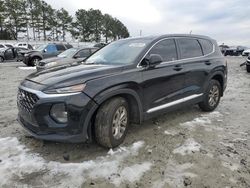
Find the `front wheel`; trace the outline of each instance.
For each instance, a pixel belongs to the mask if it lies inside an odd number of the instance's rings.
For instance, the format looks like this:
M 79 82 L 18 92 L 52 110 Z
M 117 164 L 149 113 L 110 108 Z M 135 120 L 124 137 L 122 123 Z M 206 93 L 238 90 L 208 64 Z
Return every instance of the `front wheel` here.
M 128 129 L 129 123 L 129 110 L 127 101 L 123 98 L 122 97 L 118 97 L 109 100 L 104 103 L 99 109 L 96 116 L 95 121 L 95 138 L 98 144 L 105 147 L 109 148 L 113 148 L 121 144 L 124 140 Z
M 249 74 L 250 71 L 250 65 L 246 65 L 246 69 Z
M 30 66 L 31 65 L 32 66 L 36 66 L 41 59 L 42 58 L 37 57 L 33 57 L 31 60 Z
M 219 104 L 222 92 L 222 88 L 220 84 L 217 80 L 211 80 L 209 84 L 205 94 L 204 93 L 204 98 L 202 102 L 200 103 L 199 104 L 200 109 L 207 112 L 213 111 L 218 105 Z

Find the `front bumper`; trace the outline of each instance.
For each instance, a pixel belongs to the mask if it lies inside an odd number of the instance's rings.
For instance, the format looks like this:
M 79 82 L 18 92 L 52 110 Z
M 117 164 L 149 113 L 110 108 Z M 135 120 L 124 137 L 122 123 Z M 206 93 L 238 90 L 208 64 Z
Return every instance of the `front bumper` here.
M 49 95 L 44 93 L 40 91 L 34 90 L 20 86 L 19 88 L 24 94 L 22 95 L 27 95 L 28 99 L 22 99 L 23 96 L 18 96 L 17 104 L 19 112 L 18 115 L 18 120 L 23 127 L 32 135 L 36 138 L 46 140 L 56 141 L 63 142 L 83 142 L 90 138 L 88 134 L 85 121 L 91 108 L 96 105 L 88 96 L 83 93 L 79 93 L 67 95 L 63 95 L 57 94 Z M 57 123 L 50 115 L 50 111 L 53 104 L 64 103 L 66 107 L 68 115 L 68 120 L 66 124 L 61 123 Z M 34 104 L 30 104 L 27 102 L 34 102 Z
M 22 60 L 24 64 L 28 65 L 30 61 L 30 56 L 29 55 L 27 56 L 23 56 L 23 59 Z

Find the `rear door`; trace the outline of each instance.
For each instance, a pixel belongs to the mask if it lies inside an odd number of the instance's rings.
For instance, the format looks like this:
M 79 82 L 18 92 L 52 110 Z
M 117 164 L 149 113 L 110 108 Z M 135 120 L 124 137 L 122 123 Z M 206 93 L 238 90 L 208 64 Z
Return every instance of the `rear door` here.
M 176 44 L 175 39 L 164 39 L 157 43 L 153 47 L 146 56 L 146 60 L 150 54 L 156 54 L 160 55 L 163 59 L 162 63 L 153 68 L 145 68 L 142 73 L 144 82 L 142 83 L 143 89 L 144 100 L 143 102 L 144 106 L 144 110 L 148 113 L 152 113 L 169 107 L 174 105 L 173 101 L 174 102 L 183 97 L 184 79 L 185 81 L 185 73 L 179 61 L 175 61 L 178 59 Z
M 184 95 L 185 97 L 190 96 L 202 95 L 203 93 L 203 86 L 205 82 L 206 78 L 208 74 L 207 69 L 210 64 L 209 58 L 208 60 L 204 59 L 204 54 L 199 39 L 193 38 L 189 37 L 191 38 L 179 38 L 177 39 L 177 43 L 179 47 L 180 57 L 182 59 L 183 63 L 183 67 L 186 71 L 185 78 L 185 84 Z

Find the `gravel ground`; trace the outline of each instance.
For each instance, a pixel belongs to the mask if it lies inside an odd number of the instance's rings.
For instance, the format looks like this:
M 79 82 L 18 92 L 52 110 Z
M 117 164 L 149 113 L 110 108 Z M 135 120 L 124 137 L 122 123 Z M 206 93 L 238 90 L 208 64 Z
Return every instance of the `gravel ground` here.
M 132 125 L 124 143 L 120 148 L 108 151 L 95 144 L 66 144 L 36 140 L 28 135 L 17 122 L 16 93 L 19 82 L 27 75 L 35 69 L 24 70 L 19 68 L 23 63 L 8 63 L 0 64 L 0 163 L 0 187 L 122 187 L 197 187 L 201 188 L 228 187 L 250 187 L 250 130 L 249 126 L 250 118 L 249 114 L 250 108 L 249 98 L 250 90 L 250 74 L 246 73 L 245 69 L 238 67 L 246 59 L 242 57 L 228 57 L 229 72 L 228 85 L 225 95 L 215 112 L 209 113 L 202 113 L 197 106 L 189 107 L 163 115 L 159 117 L 143 123 L 142 126 Z

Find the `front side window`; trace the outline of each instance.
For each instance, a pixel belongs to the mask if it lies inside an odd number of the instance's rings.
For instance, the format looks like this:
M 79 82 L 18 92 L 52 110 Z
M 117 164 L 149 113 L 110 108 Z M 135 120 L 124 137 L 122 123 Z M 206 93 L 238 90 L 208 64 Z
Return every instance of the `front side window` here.
M 150 50 L 149 55 L 152 54 L 157 54 L 161 56 L 164 62 L 172 61 L 177 60 L 177 52 L 176 45 L 174 39 L 166 39 L 164 40 L 159 42 Z
M 181 38 L 179 39 L 178 40 L 179 46 L 181 54 L 181 58 L 183 59 L 190 58 L 199 57 L 203 55 L 201 47 L 198 41 L 198 40 L 190 38 Z
M 49 53 L 52 53 L 57 52 L 57 49 L 55 45 L 48 45 L 46 49 L 47 51 L 45 52 Z

